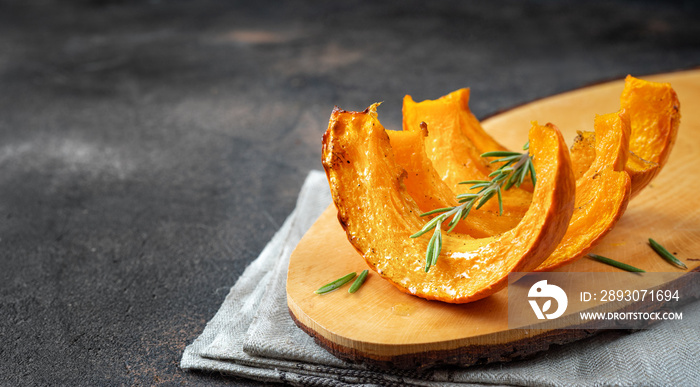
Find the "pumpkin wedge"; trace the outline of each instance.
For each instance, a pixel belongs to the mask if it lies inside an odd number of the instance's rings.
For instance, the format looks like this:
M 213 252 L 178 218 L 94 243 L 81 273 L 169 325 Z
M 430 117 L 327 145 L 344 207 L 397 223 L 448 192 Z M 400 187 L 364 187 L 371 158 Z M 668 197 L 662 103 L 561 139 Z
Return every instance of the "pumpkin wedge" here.
M 445 182 L 440 179 L 425 151 L 424 140 L 428 133 L 427 125 L 421 125 L 421 131 L 387 131 L 396 161 L 408 173 L 403 181 L 408 193 L 416 202 L 422 212 L 427 212 L 438 208 L 453 207 L 458 205 L 455 194 Z M 521 219 L 517 217 L 504 216 L 484 211 L 474 211 L 465 219 L 457 223 L 454 231 L 458 233 L 464 233 L 474 237 L 486 237 L 502 233 L 516 226 Z M 448 229 L 447 224 L 442 227 Z
M 628 157 L 625 168 L 631 178 L 631 196 L 635 196 L 653 180 L 665 164 L 674 145 L 680 122 L 680 103 L 676 94 L 670 84 L 645 81 L 628 75 L 625 81 L 625 86 L 620 98 L 621 108 L 629 112 L 631 131 Z M 593 161 L 595 153 L 590 150 L 595 148 L 595 135 L 591 132 L 584 132 L 579 134 L 571 150 L 575 171 L 585 171 Z
M 596 116 L 594 122 L 595 136 L 589 138 L 595 138 L 595 156 L 589 168 L 576 181 L 576 200 L 575 208 L 565 235 L 553 253 L 535 271 L 548 271 L 574 261 L 586 254 L 613 228 L 626 209 L 631 196 L 631 180 L 628 174 L 624 171 L 629 153 L 628 147 L 630 132 L 629 115 L 623 110 L 619 112 Z M 583 151 L 585 155 L 589 151 Z
M 620 97 L 621 107 L 629 112 L 631 125 L 630 152 L 634 155 L 627 164 L 627 170 L 632 179 L 632 197 L 637 194 L 658 174 L 665 164 L 675 143 L 680 122 L 680 104 L 677 95 L 669 83 L 661 83 L 645 81 L 628 75 L 625 81 L 625 87 Z
M 389 137 L 378 119 L 375 104 L 362 112 L 352 112 L 334 109 L 326 132 L 323 137 L 322 159 L 340 222 L 350 242 L 363 257 L 370 267 L 402 291 L 424 298 L 454 303 L 463 303 L 478 300 L 503 288 L 507 283 L 507 274 L 513 271 L 530 271 L 546 259 L 563 237 L 573 211 L 575 186 L 569 153 L 559 132 L 553 125 L 541 126 L 533 123 L 529 135 L 538 181 L 533 194 L 532 204 L 515 228 L 497 236 L 476 239 L 462 234 L 450 233 L 443 237 L 441 254 L 435 265 L 426 274 L 424 260 L 428 237 L 411 239 L 410 235 L 423 226 L 425 220 L 419 217 L 421 211 L 403 183 L 407 172 L 397 164 Z
M 488 176 L 494 168 L 489 159 L 480 157 L 486 151 L 507 150 L 485 132 L 476 118 L 471 112 L 468 105 L 470 93 L 469 89 L 459 89 L 436 100 L 427 100 L 416 103 L 409 94 L 404 98 L 403 109 L 403 131 L 418 131 L 421 121 L 427 124 L 429 134 L 425 142 L 427 154 L 440 176 L 456 194 L 469 193 L 469 186 L 458 183 L 468 180 L 491 180 Z M 532 196 L 531 192 L 514 187 L 503 192 L 503 215 L 519 218 L 522 217 L 529 207 Z M 493 200 L 485 204 L 479 211 L 499 212 L 498 206 Z M 530 185 L 528 181 L 523 187 Z

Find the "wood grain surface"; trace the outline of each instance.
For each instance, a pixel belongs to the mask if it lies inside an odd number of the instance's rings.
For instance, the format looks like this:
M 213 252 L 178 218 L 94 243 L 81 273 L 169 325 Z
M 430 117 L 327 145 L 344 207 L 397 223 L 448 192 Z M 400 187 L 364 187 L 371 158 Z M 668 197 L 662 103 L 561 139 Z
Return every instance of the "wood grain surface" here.
M 401 292 L 371 271 L 364 286 L 355 294 L 339 291 L 320 296 L 312 292 L 328 281 L 353 271 L 358 272 L 366 268 L 365 262 L 350 244 L 337 221 L 335 207 L 330 206 L 300 242 L 290 260 L 287 288 L 290 313 L 299 326 L 335 355 L 353 361 L 364 361 L 387 366 L 405 368 L 446 363 L 463 365 L 512 359 L 545 350 L 550 344 L 571 342 L 596 333 L 591 330 L 569 329 L 549 329 L 509 330 L 507 316 L 507 290 L 482 300 L 464 305 L 454 305 L 424 300 Z M 700 111 L 694 108 L 700 101 L 700 69 L 653 76 L 644 79 L 671 83 L 680 98 L 682 119 L 677 141 L 668 163 L 653 183 L 632 201 L 617 227 L 592 251 L 653 272 L 673 272 L 679 270 L 657 256 L 647 245 L 647 238 L 654 238 L 683 260 L 689 268 L 688 272 L 700 270 L 700 262 L 686 258 L 696 258 L 700 247 L 700 216 L 696 196 L 700 189 L 700 180 L 693 162 L 700 151 Z M 488 133 L 513 150 L 525 142 L 530 121 L 551 122 L 558 126 L 569 141 L 573 140 L 577 130 L 592 130 L 594 115 L 617 111 L 624 83 L 620 80 L 562 94 L 533 102 L 485 120 L 483 124 Z M 576 272 L 619 271 L 619 270 L 585 258 L 555 271 Z

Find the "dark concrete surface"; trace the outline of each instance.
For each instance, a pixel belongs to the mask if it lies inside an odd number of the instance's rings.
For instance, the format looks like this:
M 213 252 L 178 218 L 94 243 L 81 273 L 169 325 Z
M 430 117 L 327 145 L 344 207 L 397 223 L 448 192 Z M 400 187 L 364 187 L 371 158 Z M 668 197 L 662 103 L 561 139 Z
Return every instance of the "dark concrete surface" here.
M 381 3 L 302 1 L 14 1 L 0 1 L 0 344 L 0 385 L 222 385 L 255 383 L 217 375 L 181 372 L 178 365 L 183 348 L 199 335 L 245 267 L 255 258 L 294 206 L 298 191 L 308 170 L 320 168 L 320 139 L 333 105 L 356 110 L 381 100 L 380 117 L 387 127 L 399 128 L 401 98 L 408 93 L 418 100 L 434 98 L 461 87 L 472 86 L 472 108 L 479 118 L 537 98 L 610 79 L 690 68 L 700 65 L 700 13 L 693 2 L 562 1 L 410 2 Z

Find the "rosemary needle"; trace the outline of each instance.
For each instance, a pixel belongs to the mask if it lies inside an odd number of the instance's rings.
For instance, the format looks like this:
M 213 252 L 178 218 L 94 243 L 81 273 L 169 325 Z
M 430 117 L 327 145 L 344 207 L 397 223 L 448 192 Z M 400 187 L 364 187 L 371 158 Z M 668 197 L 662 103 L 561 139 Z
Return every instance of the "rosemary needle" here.
M 349 293 L 354 293 L 361 287 L 365 280 L 368 274 L 368 270 L 366 269 L 361 272 L 361 273 L 348 290 Z
M 683 269 L 687 269 L 687 266 L 657 242 L 651 238 L 648 239 L 650 245 L 655 252 L 663 258 L 669 262 Z
M 353 272 L 342 277 L 323 286 L 314 292 L 317 294 L 324 294 L 332 291 L 337 289 L 347 283 L 355 277 L 357 273 Z
M 587 255 L 595 260 L 626 271 L 633 272 L 646 272 L 643 270 L 635 267 L 615 260 L 606 257 L 591 253 Z

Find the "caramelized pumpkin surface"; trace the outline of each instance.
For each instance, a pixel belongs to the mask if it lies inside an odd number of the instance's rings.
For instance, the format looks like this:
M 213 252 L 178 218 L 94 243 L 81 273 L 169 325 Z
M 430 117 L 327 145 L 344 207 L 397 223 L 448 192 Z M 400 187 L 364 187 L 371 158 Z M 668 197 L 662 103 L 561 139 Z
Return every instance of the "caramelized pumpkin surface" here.
M 443 181 L 433 167 L 431 160 L 427 157 L 424 146 L 428 131 L 426 125 L 423 125 L 423 129 L 419 131 L 387 131 L 397 163 L 406 171 L 406 177 L 403 181 L 408 193 L 416 202 L 422 213 L 440 208 L 451 207 L 458 205 L 454 191 Z M 496 213 L 485 211 L 473 211 L 467 218 L 457 224 L 455 231 L 459 233 L 463 233 L 473 237 L 485 237 L 499 234 L 515 227 L 522 217 L 500 216 Z
M 426 152 L 438 174 L 456 194 L 469 193 L 469 186 L 459 182 L 470 180 L 490 180 L 488 175 L 497 167 L 489 163 L 491 159 L 482 158 L 481 154 L 490 151 L 507 150 L 484 131 L 479 122 L 469 109 L 469 89 L 460 89 L 435 100 L 416 102 L 409 96 L 404 97 L 403 114 L 403 131 L 417 131 L 421 122 L 427 123 L 428 135 L 425 142 Z M 532 196 L 531 192 L 514 187 L 503 193 L 503 216 L 520 219 L 528 209 Z M 499 209 L 496 201 L 490 201 L 480 209 L 475 211 L 498 213 Z M 522 187 L 531 186 L 529 182 Z
M 625 86 L 620 98 L 621 107 L 630 113 L 631 134 L 629 147 L 632 154 L 627 163 L 626 169 L 632 179 L 632 196 L 636 196 L 663 168 L 675 143 L 680 122 L 680 103 L 676 94 L 670 84 L 645 81 L 628 75 L 625 81 Z
M 631 178 L 631 196 L 635 196 L 652 181 L 664 166 L 674 145 L 680 122 L 680 103 L 676 94 L 670 84 L 645 81 L 631 76 L 626 76 L 625 85 L 619 101 L 622 108 L 630 114 L 630 130 L 629 153 L 626 164 L 625 169 Z M 571 149 L 573 163 L 577 178 L 587 170 L 595 157 L 595 135 L 592 131 L 580 133 Z
M 576 202 L 573 214 L 564 237 L 550 257 L 538 267 L 535 271 L 547 271 L 574 261 L 586 254 L 611 230 L 627 208 L 631 191 L 631 179 L 624 169 L 629 153 L 628 148 L 630 132 L 628 115 L 625 110 L 596 117 L 594 125 L 595 129 L 595 157 L 590 166 L 576 182 Z
M 504 288 L 509 273 L 515 271 L 548 271 L 574 261 L 589 252 L 614 226 L 626 209 L 630 199 L 648 184 L 665 164 L 675 141 L 680 119 L 680 106 L 677 96 L 669 84 L 649 82 L 627 76 L 619 112 L 596 116 L 593 132 L 580 132 L 569 153 L 557 128 L 551 124 L 543 126 L 533 123 L 529 133 L 530 154 L 533 158 L 537 179 L 534 191 L 531 183 L 503 192 L 504 216 L 499 216 L 497 200 L 492 200 L 478 210 L 474 209 L 451 233 L 442 232 L 442 250 L 435 266 L 426 271 L 425 256 L 429 235 L 411 238 L 430 219 L 419 216 L 434 209 L 457 206 L 456 194 L 468 192 L 469 186 L 458 184 L 466 180 L 490 180 L 489 175 L 496 167 L 480 155 L 486 152 L 506 149 L 486 133 L 469 109 L 469 89 L 461 89 L 435 100 L 416 102 L 408 95 L 404 100 L 403 131 L 386 131 L 377 118 L 377 103 L 360 113 L 334 109 L 323 139 L 323 162 L 340 222 L 350 242 L 372 269 L 403 291 L 420 297 L 454 303 L 472 302 Z
M 552 253 L 564 235 L 574 207 L 575 182 L 568 151 L 559 131 L 552 125 L 541 126 L 533 124 L 529 134 L 538 180 L 533 195 L 532 203 L 516 227 L 499 235 L 483 238 L 473 238 L 464 234 L 452 233 L 443 236 L 443 248 L 436 265 L 428 273 L 424 269 L 424 257 L 428 237 L 410 238 L 424 223 L 419 206 L 408 192 L 404 183 L 406 171 L 398 164 L 387 133 L 377 118 L 376 104 L 362 112 L 351 112 L 335 109 L 323 139 L 323 164 L 327 174 L 334 202 L 338 210 L 338 219 L 345 230 L 349 241 L 363 257 L 370 267 L 402 291 L 425 298 L 455 303 L 462 303 L 481 299 L 503 288 L 511 271 L 529 271 L 534 269 Z

